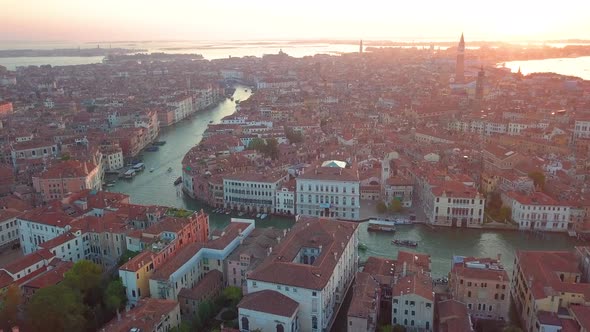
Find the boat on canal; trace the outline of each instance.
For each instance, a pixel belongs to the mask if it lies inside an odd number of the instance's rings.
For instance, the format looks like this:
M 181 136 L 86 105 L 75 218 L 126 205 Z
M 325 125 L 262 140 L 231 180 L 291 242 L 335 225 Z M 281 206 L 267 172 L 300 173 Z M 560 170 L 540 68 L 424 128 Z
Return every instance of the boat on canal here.
M 417 247 L 418 245 L 419 244 L 415 241 L 407 240 L 401 240 L 395 239 L 390 242 L 394 245 L 409 247 Z
M 131 179 L 136 175 L 136 171 L 133 169 L 129 169 L 121 176 L 126 179 Z
M 396 226 L 395 222 L 384 220 L 370 220 L 369 223 L 367 230 L 369 231 L 380 232 L 396 232 Z
M 145 150 L 145 151 L 150 152 L 155 152 L 159 150 L 159 147 L 157 146 L 149 146 L 151 147 L 147 147 Z
M 177 185 L 181 183 L 182 181 L 182 177 L 178 177 L 174 182 L 174 185 Z
M 260 219 L 265 219 L 268 215 L 264 213 L 260 216 Z
M 152 143 L 152 145 L 158 146 L 162 146 L 166 144 L 166 141 L 154 141 L 156 142 Z

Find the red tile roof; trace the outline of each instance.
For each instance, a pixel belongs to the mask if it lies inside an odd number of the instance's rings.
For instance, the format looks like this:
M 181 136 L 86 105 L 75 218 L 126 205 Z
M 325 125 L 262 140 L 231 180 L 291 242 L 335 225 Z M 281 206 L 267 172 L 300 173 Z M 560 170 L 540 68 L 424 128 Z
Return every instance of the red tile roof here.
M 142 331 L 153 331 L 158 324 L 163 321 L 164 317 L 179 307 L 179 303 L 175 301 L 150 298 L 145 298 L 140 300 L 134 308 L 127 312 L 121 314 L 121 320 L 115 318 L 100 329 L 101 332 L 129 332 L 133 328 L 138 328 Z
M 586 283 L 582 283 L 562 282 L 559 277 L 559 272 L 576 274 L 581 274 L 578 265 L 578 261 L 574 253 L 566 251 L 517 251 L 518 263 L 524 276 L 526 282 L 532 281 L 531 291 L 535 300 L 546 298 L 553 295 L 553 292 L 565 292 L 583 294 L 586 299 L 590 299 L 590 284 Z
M 325 286 L 333 273 L 335 267 L 342 254 L 358 227 L 357 223 L 315 218 L 300 218 L 292 229 L 261 265 L 250 274 L 249 279 L 294 286 L 310 289 L 322 290 Z M 310 248 L 321 248 L 319 255 L 312 265 L 293 262 L 303 247 Z
M 362 272 L 357 272 L 356 275 L 351 303 L 347 313 L 348 316 L 364 318 L 367 318 L 376 313 L 379 299 L 378 295 L 380 287 L 379 283 L 368 273 Z
M 573 305 L 569 308 L 577 322 L 579 323 L 580 327 L 586 330 L 590 330 L 590 307 L 578 305 Z
M 434 294 L 432 284 L 432 280 L 427 274 L 417 273 L 413 274 L 402 278 L 394 285 L 392 293 L 394 297 L 403 295 L 414 294 L 431 301 L 434 301 Z
M 209 292 L 215 288 L 221 288 L 223 285 L 223 273 L 218 270 L 211 270 L 205 274 L 203 278 L 192 288 L 182 288 L 178 295 L 179 299 L 181 297 L 197 300 L 201 300 L 205 294 Z
M 39 250 L 24 256 L 18 259 L 3 267 L 1 267 L 10 273 L 15 274 L 25 269 L 38 263 L 42 262 L 46 259 L 51 260 L 49 259 L 55 256 L 48 250 L 44 249 Z
M 38 289 L 57 284 L 61 282 L 64 278 L 65 273 L 73 267 L 73 262 L 65 261 L 61 261 L 57 262 L 52 262 L 55 266 L 53 269 L 45 271 L 45 272 L 26 282 L 21 285 L 23 287 L 37 288 Z
M 298 309 L 299 303 L 278 292 L 270 290 L 263 290 L 258 292 L 250 293 L 244 296 L 238 305 L 238 309 L 246 309 L 254 311 L 267 313 L 285 317 L 291 317 Z

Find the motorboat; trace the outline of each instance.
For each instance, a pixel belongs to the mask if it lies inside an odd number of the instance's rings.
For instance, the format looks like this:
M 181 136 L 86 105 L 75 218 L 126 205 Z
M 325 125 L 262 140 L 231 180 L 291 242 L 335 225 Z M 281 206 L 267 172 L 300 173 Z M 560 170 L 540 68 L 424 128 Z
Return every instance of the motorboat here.
M 153 173 L 155 169 L 154 168 L 150 168 L 149 172 L 152 173 Z
M 173 171 L 172 167 L 169 167 L 167 171 L 169 173 Z
M 260 218 L 261 217 L 261 213 L 258 213 L 256 216 L 256 218 Z
M 260 217 L 260 219 L 265 219 L 267 216 L 267 214 L 263 213 Z

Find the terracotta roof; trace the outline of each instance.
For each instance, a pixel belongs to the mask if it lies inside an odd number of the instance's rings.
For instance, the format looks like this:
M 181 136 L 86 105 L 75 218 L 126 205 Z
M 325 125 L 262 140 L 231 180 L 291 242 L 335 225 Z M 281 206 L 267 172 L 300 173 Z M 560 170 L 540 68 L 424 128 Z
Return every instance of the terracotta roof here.
M 488 258 L 479 258 L 467 257 L 461 262 L 453 264 L 451 273 L 453 273 L 464 278 L 473 279 L 495 281 L 500 281 L 509 282 L 509 276 L 505 269 L 493 268 L 498 266 L 499 262 L 497 260 Z M 487 267 L 470 267 L 465 263 L 474 263 L 485 264 Z
M 368 273 L 362 272 L 357 272 L 354 285 L 352 299 L 347 315 L 354 317 L 367 318 L 376 313 L 379 298 L 378 294 L 380 287 L 379 283 Z
M 407 268 L 417 272 L 419 268 L 425 272 L 430 272 L 430 255 L 426 254 L 414 252 L 410 252 L 401 250 L 398 253 L 397 261 L 397 265 L 400 269 L 402 267 L 404 262 L 407 264 Z
M 553 292 L 565 292 L 583 294 L 586 299 L 590 299 L 590 284 L 586 283 L 582 283 L 562 282 L 559 277 L 559 272 L 577 274 L 581 274 L 578 265 L 578 261 L 574 253 L 567 251 L 517 251 L 518 263 L 526 281 L 533 279 L 531 289 L 535 301 L 552 296 Z
M 223 286 L 223 273 L 218 270 L 214 269 L 206 273 L 202 279 L 193 287 L 189 289 L 187 288 L 182 288 L 178 295 L 179 299 L 181 297 L 197 300 L 201 300 L 206 293 L 217 286 L 218 288 Z
M 41 207 L 25 213 L 19 217 L 19 219 L 52 226 L 63 227 L 70 224 L 73 218 L 69 216 L 60 209 L 56 209 L 50 205 L 46 207 Z
M 590 307 L 578 305 L 571 305 L 570 308 L 569 308 L 577 322 L 579 323 L 580 327 L 586 330 L 590 330 Z
M 45 179 L 66 178 L 76 178 L 85 177 L 89 175 L 97 166 L 90 162 L 82 162 L 75 160 L 68 160 L 55 164 L 51 166 L 38 177 Z
M 178 270 L 182 265 L 186 264 L 188 260 L 197 254 L 197 252 L 203 248 L 203 244 L 199 243 L 190 243 L 183 248 L 178 251 L 174 256 L 170 258 L 161 266 L 155 270 L 151 278 L 155 280 L 168 280 L 171 274 Z
M 248 279 L 295 286 L 310 289 L 322 290 L 325 286 L 333 273 L 335 267 L 342 254 L 358 227 L 357 223 L 315 218 L 300 218 L 293 228 L 262 264 L 251 273 Z M 303 247 L 320 249 L 320 254 L 311 265 L 293 262 Z
M 57 284 L 63 281 L 66 272 L 72 268 L 74 262 L 65 261 L 61 261 L 55 262 L 55 261 L 51 264 L 56 266 L 53 269 L 45 271 L 45 272 L 26 282 L 21 285 L 23 287 L 37 288 L 38 289 Z
M 138 254 L 122 265 L 120 266 L 119 270 L 130 271 L 135 272 L 139 270 L 153 261 L 152 256 L 154 255 L 149 249 Z
M 121 320 L 117 319 L 116 317 L 100 329 L 101 332 L 129 332 L 133 328 L 137 328 L 143 331 L 153 331 L 156 326 L 163 321 L 163 316 L 165 316 L 179 307 L 179 303 L 175 301 L 150 298 L 144 298 L 139 300 L 135 307 L 129 311 L 121 314 Z
M 456 300 L 447 300 L 437 303 L 437 310 L 440 323 L 439 326 L 439 331 L 444 332 L 469 332 L 474 331 L 470 325 L 469 317 L 467 308 L 465 304 Z
M 41 262 L 44 260 L 54 256 L 49 250 L 45 249 L 39 250 L 24 256 L 18 259 L 3 267 L 1 267 L 10 273 L 15 274 L 29 267 Z
M 284 295 L 278 292 L 270 290 L 263 290 L 258 292 L 250 293 L 244 296 L 238 305 L 238 308 L 267 313 L 285 317 L 291 317 L 298 309 L 299 303 Z
M 204 247 L 212 249 L 216 249 L 220 250 L 225 248 L 243 232 L 250 224 L 243 222 L 232 221 L 225 229 L 223 229 L 218 239 L 211 240 L 204 244 Z
M 356 168 L 324 167 L 312 166 L 306 169 L 305 168 L 305 173 L 300 175 L 296 179 L 320 180 L 343 181 L 359 181 L 359 176 L 358 172 Z
M 363 271 L 371 275 L 393 276 L 395 272 L 395 267 L 396 261 L 392 259 L 386 259 L 388 258 L 370 256 L 365 263 Z
M 402 278 L 394 285 L 392 293 L 393 297 L 410 294 L 414 294 L 422 297 L 430 301 L 434 301 L 434 294 L 432 284 L 432 280 L 427 274 L 416 273 Z

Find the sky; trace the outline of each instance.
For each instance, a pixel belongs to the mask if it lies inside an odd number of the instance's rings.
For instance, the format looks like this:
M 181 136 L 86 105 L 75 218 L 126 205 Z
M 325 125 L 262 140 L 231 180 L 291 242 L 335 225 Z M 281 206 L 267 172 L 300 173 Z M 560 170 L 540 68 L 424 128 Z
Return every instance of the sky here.
M 497 0 L 493 1 L 461 0 L 356 0 L 297 0 L 293 1 L 275 0 L 0 0 L 0 41 L 46 41 L 51 40 L 90 41 L 187 40 L 265 40 L 321 39 L 412 40 L 456 40 L 462 31 L 471 40 L 493 40 L 514 41 L 519 40 L 590 39 L 590 0 L 562 0 L 557 2 L 545 0 Z

